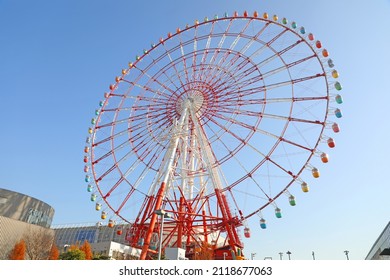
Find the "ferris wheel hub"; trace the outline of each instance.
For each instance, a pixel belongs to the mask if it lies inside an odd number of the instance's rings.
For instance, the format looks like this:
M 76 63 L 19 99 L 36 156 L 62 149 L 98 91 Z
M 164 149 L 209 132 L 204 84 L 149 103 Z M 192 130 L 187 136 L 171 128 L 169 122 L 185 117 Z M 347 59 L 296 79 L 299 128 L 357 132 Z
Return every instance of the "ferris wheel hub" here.
M 202 92 L 198 90 L 190 90 L 186 92 L 177 100 L 176 110 L 179 115 L 182 115 L 183 112 L 185 108 L 186 108 L 196 113 L 197 113 L 203 109 L 204 105 L 204 98 Z

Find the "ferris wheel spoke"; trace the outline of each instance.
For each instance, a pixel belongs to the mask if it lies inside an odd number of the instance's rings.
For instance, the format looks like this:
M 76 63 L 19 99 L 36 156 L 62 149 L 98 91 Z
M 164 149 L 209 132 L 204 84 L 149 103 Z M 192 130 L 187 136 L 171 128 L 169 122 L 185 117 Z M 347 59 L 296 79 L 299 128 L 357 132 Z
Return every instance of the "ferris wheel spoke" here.
M 257 187 L 257 190 L 261 190 L 260 191 L 269 201 L 270 197 L 261 185 L 253 178 L 253 174 L 254 170 L 251 171 L 247 169 L 243 163 L 239 160 L 237 156 L 233 155 L 233 159 L 237 162 L 241 169 L 244 170 L 244 175 L 241 180 L 249 178 L 250 179 L 254 182 Z M 256 152 L 260 155 L 261 155 L 264 160 L 269 160 L 269 159 L 266 155 L 262 153 L 256 148 L 249 144 L 247 145 L 250 147 Z M 220 141 L 221 143 L 230 154 L 233 154 L 233 150 L 232 152 L 223 141 Z M 232 189 L 236 192 L 236 188 L 231 188 L 235 185 L 231 185 L 228 189 L 230 192 Z
M 279 58 L 284 54 L 294 48 L 300 44 L 304 42 L 304 41 L 302 38 L 294 43 L 279 51 L 277 51 L 271 48 L 274 53 L 274 54 L 265 59 L 257 64 L 259 66 L 257 67 L 262 67 L 267 64 L 273 61 L 274 59 Z M 281 36 L 276 36 L 275 38 L 266 44 L 269 47 L 276 39 L 280 37 Z M 282 35 L 285 33 L 283 32 L 278 35 Z
M 248 39 L 248 43 L 238 52 L 241 53 L 243 56 L 246 52 L 246 51 L 250 49 L 250 48 L 254 43 L 259 41 L 258 38 L 261 34 L 263 34 L 265 30 L 269 27 L 270 23 L 268 22 L 254 35 L 248 38 L 249 37 L 244 34 L 242 34 L 240 35 Z M 248 58 L 250 58 L 249 56 Z
M 214 36 L 212 36 L 215 25 L 215 24 L 214 20 L 211 25 L 210 31 L 207 37 L 207 40 L 205 46 L 203 50 L 202 55 L 200 62 L 201 66 L 202 65 L 206 64 L 206 61 L 209 51 L 208 51 L 210 47 L 211 41 L 213 37 Z
M 212 69 L 218 70 L 214 75 L 210 75 L 213 79 L 218 78 L 221 73 L 226 74 L 230 77 L 233 77 L 233 79 L 236 83 L 239 79 L 246 77 L 245 75 L 249 75 L 253 69 L 254 72 L 256 70 L 256 66 L 251 64 L 251 60 L 245 59 L 245 56 L 239 55 L 238 55 L 236 51 L 228 50 L 230 51 L 225 51 L 226 60 L 231 54 L 234 54 L 233 58 L 229 59 L 227 64 L 225 65 L 220 65 L 220 64 Z M 241 69 L 245 69 L 245 71 L 241 76 L 236 75 Z M 237 62 L 241 57 L 241 60 L 238 64 Z M 248 65 L 252 65 L 252 67 L 246 67 Z
M 105 171 L 96 178 L 96 182 L 98 182 L 100 181 L 113 171 L 116 170 L 118 162 L 120 163 L 122 161 L 127 157 L 125 156 L 120 159 L 122 160 L 116 161 Z M 110 151 L 94 161 L 93 164 L 94 165 L 98 164 L 99 162 L 103 160 L 109 156 L 114 154 L 114 152 Z M 127 153 L 127 156 L 132 154 L 132 152 L 128 152 L 130 153 Z
M 233 77 L 228 73 L 228 70 L 220 66 L 214 65 L 209 65 L 207 66 L 209 70 L 206 74 L 204 79 L 206 83 L 210 84 L 213 88 L 214 91 L 217 91 L 220 86 L 224 84 L 227 84 L 227 81 Z
M 181 35 L 180 37 L 180 46 L 182 62 L 185 75 L 185 80 L 187 85 L 188 81 L 190 81 L 188 69 L 186 55 L 183 48 L 183 44 L 181 40 Z
M 252 64 L 250 60 L 245 60 L 238 64 L 236 68 L 235 66 L 235 72 L 231 71 L 230 74 L 234 79 L 233 78 L 234 82 L 227 83 L 228 86 L 234 85 L 234 87 L 239 88 L 244 86 L 247 82 L 249 80 L 253 83 L 263 80 L 263 77 L 260 75 L 257 77 L 251 79 L 250 77 L 257 71 L 259 74 L 257 66 Z M 238 72 L 244 69 L 239 75 Z
M 230 116 L 226 116 L 223 114 L 229 115 L 234 114 L 243 117 L 247 116 L 248 117 L 253 117 L 257 120 L 261 115 L 262 114 L 258 111 L 252 111 L 248 110 L 240 109 L 229 108 L 229 105 L 225 106 L 221 106 L 219 113 L 215 113 L 215 116 L 225 120 L 227 121 L 231 120 L 230 121 L 241 126 L 249 129 L 253 129 L 253 126 L 251 126 L 242 122 L 241 122 L 236 119 L 228 117 Z M 247 105 L 246 103 L 242 104 L 241 102 L 241 105 Z
M 138 156 L 133 150 L 125 154 L 119 159 L 114 161 L 110 168 L 109 168 L 96 179 L 97 182 L 101 181 L 113 171 L 117 168 L 117 166 L 124 162 L 125 161 L 131 156 L 135 158 L 135 159 L 128 169 L 125 172 L 125 177 L 142 163 L 144 162 L 144 158 L 146 158 L 147 153 L 143 155 L 145 156 L 143 157 Z M 118 147 L 116 148 L 115 148 L 111 151 L 107 153 L 95 161 L 93 164 L 97 164 L 100 161 L 115 153 L 116 150 L 124 147 Z M 161 151 L 162 150 L 161 146 L 158 146 L 156 142 L 154 147 L 160 147 Z M 154 148 L 153 147 L 148 151 L 146 152 L 150 153 Z M 159 150 L 158 148 L 156 152 L 155 150 L 155 154 L 159 154 Z M 152 157 L 152 161 L 154 157 Z
M 156 141 L 153 141 L 158 143 L 159 141 L 163 136 L 164 135 L 162 131 L 161 130 L 158 134 L 154 133 L 152 135 L 151 129 L 145 128 L 144 129 L 131 136 L 128 140 L 131 143 L 136 143 L 138 144 L 133 147 L 134 150 L 138 150 L 140 147 L 140 145 L 144 145 L 146 144 L 142 141 L 145 139 L 149 139 L 148 138 L 155 140 Z M 151 141 L 148 143 L 152 143 Z
M 177 66 L 177 61 L 174 61 L 171 56 L 168 50 L 165 50 L 168 52 L 166 53 L 170 60 L 170 65 L 173 66 L 168 69 L 174 69 L 175 75 L 170 76 L 164 71 L 162 72 L 166 77 L 173 85 L 176 85 L 176 82 L 172 80 L 172 77 L 176 77 L 180 85 L 181 86 L 174 86 L 177 88 L 184 87 L 185 83 L 185 82 L 182 81 L 181 76 L 179 70 L 178 71 L 176 64 Z M 179 58 L 175 60 L 179 60 L 181 58 Z
M 132 137 L 131 139 L 127 140 L 126 140 L 119 145 L 114 147 L 108 152 L 100 157 L 95 159 L 94 164 L 106 158 L 111 155 L 117 150 L 122 149 L 130 144 L 130 142 L 136 142 L 141 139 L 145 139 L 149 134 L 151 132 L 142 125 L 138 126 L 143 129 Z M 110 141 L 114 141 L 112 140 L 116 138 L 112 136 L 110 136 L 94 144 L 94 146 L 99 146 L 104 143 Z M 142 142 L 139 142 L 133 149 L 137 150 L 140 149 L 141 145 L 146 145 Z M 160 131 L 160 134 L 156 134 L 154 138 L 163 138 L 163 131 Z M 149 143 L 157 145 L 160 141 L 156 141 L 154 142 L 149 142 Z M 118 136 L 123 133 L 126 131 L 124 131 L 117 134 L 115 135 Z M 134 132 L 134 128 L 133 126 L 133 130 Z
M 150 125 L 146 123 L 142 120 L 139 121 L 141 122 L 134 122 L 131 124 L 131 128 L 127 128 L 123 131 L 130 133 L 131 133 L 131 137 L 127 140 L 132 140 L 145 138 L 145 136 L 149 136 L 153 135 L 155 136 L 151 139 L 157 138 L 161 132 L 162 131 L 157 131 L 160 133 L 151 133 L 151 125 Z M 161 120 L 156 119 L 154 125 L 155 126 L 159 124 L 163 127 L 164 123 L 160 123 L 163 121 L 166 122 L 166 120 L 162 119 Z
M 268 71 L 263 73 L 260 75 L 250 78 L 246 80 L 242 80 L 241 82 L 236 83 L 237 86 L 242 87 L 248 86 L 248 85 L 257 83 L 258 82 L 270 77 L 281 72 L 305 62 L 316 57 L 315 55 L 312 55 L 284 65 Z M 246 71 L 250 71 L 252 72 L 243 73 L 243 77 L 247 77 L 255 71 L 259 69 L 259 65 L 255 65 Z M 236 80 L 240 81 L 240 78 Z
M 143 111 L 146 113 L 144 114 L 150 115 L 150 113 L 156 113 L 157 110 L 161 110 L 165 108 L 166 108 L 167 103 L 164 104 L 160 102 L 155 104 L 151 103 L 154 105 L 144 103 L 144 104 L 133 105 L 132 109 L 135 111 Z
M 158 81 L 157 78 L 162 76 L 163 74 L 172 85 L 175 85 L 175 88 L 182 87 L 186 84 L 180 79 L 180 72 L 177 68 L 177 64 L 180 62 L 183 62 L 183 58 L 185 61 L 185 57 L 181 56 L 177 58 L 172 58 L 176 51 L 180 49 L 183 50 L 183 42 L 179 39 L 180 44 L 173 48 L 169 49 L 165 43 L 162 43 L 164 50 L 159 57 L 155 59 L 151 58 L 152 62 L 149 66 L 156 65 L 163 62 L 161 59 L 168 58 L 168 60 L 164 66 L 162 66 L 160 71 L 156 73 L 157 77 L 156 76 L 152 76 L 147 73 L 148 67 L 144 70 L 139 69 L 143 74 L 149 78 L 149 81 L 157 82 L 159 86 L 163 88 L 172 94 L 175 94 L 175 90 L 171 90 L 167 85 L 167 82 L 162 81 Z M 174 73 L 175 71 L 175 75 L 169 76 L 166 71 L 172 69 Z M 180 86 L 177 86 L 175 81 L 171 79 L 176 76 Z M 147 55 L 150 56 L 150 54 Z
M 141 114 L 135 115 L 128 117 L 125 119 L 116 120 L 116 118 L 115 116 L 114 120 L 111 122 L 96 125 L 96 129 L 99 130 L 104 128 L 108 128 L 117 125 L 130 122 L 134 122 L 138 120 L 142 120 L 147 114 L 148 113 L 143 113 Z M 112 110 L 106 109 L 102 112 L 111 112 L 115 114 L 117 117 L 119 111 L 117 110 Z
M 154 148 L 149 151 L 151 153 L 152 150 L 156 150 L 155 151 L 151 157 L 150 155 L 150 159 L 145 165 L 144 163 L 144 168 L 140 174 L 138 178 L 134 178 L 136 179 L 134 183 L 130 184 L 134 190 L 139 190 L 140 187 L 142 187 L 143 181 L 147 174 L 152 172 L 152 168 L 149 168 L 156 162 L 159 157 L 159 154 L 165 149 L 160 146 L 155 149 Z M 136 165 L 132 165 L 123 173 L 123 177 L 127 179 L 125 180 L 128 181 L 127 176 L 133 172 L 133 170 L 138 166 Z M 150 193 L 144 193 L 144 195 L 150 195 Z M 144 162 L 144 160 L 141 161 Z
M 135 65 L 133 65 L 133 68 L 139 70 L 142 75 L 139 76 L 145 76 L 149 78 L 149 81 L 151 81 L 159 86 L 168 92 L 173 95 L 175 95 L 174 91 L 168 87 L 167 87 L 165 83 L 159 81 L 158 77 L 152 76 L 150 75 L 145 71 L 139 68 Z M 146 85 L 142 85 L 135 83 L 137 82 L 130 81 L 126 79 L 122 79 L 123 82 L 126 82 L 141 89 L 148 91 L 153 92 L 168 99 L 170 98 L 170 95 L 166 94 L 163 92 L 159 90 L 154 90 L 150 87 Z M 161 74 L 162 73 L 158 74 L 161 75 Z M 140 78 L 141 77 L 137 78 L 140 79 Z
M 217 51 L 216 49 L 210 61 L 215 61 L 215 54 L 220 52 L 225 53 L 217 64 L 220 68 L 225 68 L 224 63 L 227 62 L 231 65 L 226 67 L 226 71 L 232 68 L 236 61 L 240 58 L 241 54 L 239 51 L 234 51 L 234 49 L 239 42 L 242 35 L 245 31 L 250 25 L 250 21 L 249 20 L 239 33 L 231 33 L 229 32 L 231 24 L 229 24 L 223 34 L 215 34 L 214 37 L 222 37 L 218 45 Z M 227 50 L 222 49 L 222 45 L 227 37 L 235 37 L 234 41 L 230 45 Z M 205 64 L 205 56 L 209 51 L 209 46 L 211 39 L 211 35 L 206 43 L 206 47 L 203 53 L 202 64 Z M 232 53 L 236 54 L 231 58 L 229 60 L 227 59 L 231 52 Z M 248 44 L 246 49 L 244 46 L 245 51 L 249 48 Z M 241 66 L 236 66 L 239 68 Z M 211 31 L 213 31 L 213 27 Z
M 111 141 L 112 139 L 121 137 L 128 132 L 126 130 L 122 130 L 124 131 L 121 131 L 111 135 L 112 134 L 107 134 L 105 135 L 106 137 L 99 141 L 93 141 L 92 146 L 93 147 L 99 147 L 105 143 Z
M 139 109 L 136 114 L 129 117 L 128 120 L 129 123 L 139 123 L 137 122 L 143 123 L 146 121 L 144 120 L 150 119 L 152 115 L 156 123 L 161 123 L 159 122 L 163 121 L 162 125 L 168 121 L 163 119 L 164 114 L 160 111 L 152 110 L 154 111 L 143 110 Z M 134 105 L 133 108 L 136 109 L 138 108 L 138 105 Z M 138 127 L 139 126 L 135 127 L 138 128 Z
M 129 122 L 128 121 L 128 119 L 119 119 L 121 120 L 116 120 L 112 122 L 98 125 L 97 127 L 96 125 L 96 130 L 103 129 L 103 128 L 112 127 L 114 125 L 119 125 L 125 123 Z
M 281 98 L 283 97 L 277 98 L 278 97 L 272 98 L 258 98 L 244 99 L 238 100 L 234 95 L 229 98 L 229 94 L 224 99 L 219 102 L 221 108 L 220 111 L 226 112 L 230 112 L 234 111 L 237 106 L 265 105 L 267 104 L 288 103 L 298 103 L 303 102 L 301 103 L 316 101 L 328 101 L 328 96 L 306 97 L 301 97 Z M 254 116 L 258 115 L 260 110 L 254 111 L 246 111 L 240 109 L 239 111 L 247 115 Z M 303 110 L 310 112 L 307 108 Z
M 219 42 L 216 48 L 211 48 L 212 51 L 213 49 L 213 54 L 210 59 L 208 63 L 210 65 L 218 65 L 218 63 L 216 63 L 216 60 L 221 51 L 223 51 L 222 48 L 224 42 L 226 38 L 226 36 L 224 33 L 221 37 Z M 229 26 L 228 27 L 229 29 Z
M 272 133 L 268 131 L 263 130 L 258 128 L 256 128 L 256 132 L 274 139 L 274 141 L 281 141 L 299 148 L 303 150 L 307 150 L 308 151 L 313 152 L 313 149 L 305 145 L 300 144 L 286 138 L 287 137 L 282 137 Z M 306 144 L 308 144 L 307 142 Z
M 192 46 L 193 51 L 192 52 L 192 62 L 191 67 L 192 75 L 191 79 L 192 81 L 196 80 L 197 67 L 198 63 L 197 62 L 198 44 L 198 30 L 197 25 L 194 29 L 194 37 Z
M 240 39 L 245 33 L 245 32 L 248 28 L 250 26 L 251 20 L 249 20 L 240 31 L 236 34 L 236 38 L 235 39 L 231 45 L 229 47 L 230 50 L 234 50 L 234 49 L 238 43 Z M 237 58 L 237 55 L 236 56 Z
M 149 116 L 150 116 L 150 113 L 149 112 L 145 110 L 145 112 L 141 113 L 139 113 L 136 115 L 129 117 L 126 119 L 115 120 L 112 122 L 101 124 L 96 126 L 96 130 L 105 129 L 103 128 L 108 128 L 122 124 L 129 123 L 133 123 L 138 121 L 142 121 Z M 154 115 L 157 121 L 159 116 L 160 117 L 164 114 L 160 112 L 160 113 Z M 137 110 L 140 111 L 142 110 Z
M 140 89 L 153 93 L 157 94 L 160 96 L 162 96 L 168 99 L 170 98 L 170 95 L 166 94 L 162 91 L 158 90 L 153 90 L 152 88 L 145 85 L 141 85 L 134 82 L 129 81 L 125 79 L 121 80 L 124 82 L 126 82 Z M 172 94 L 175 94 L 175 92 L 163 83 L 156 79 L 153 79 L 153 82 L 155 82 L 168 92 Z M 135 96 L 124 95 L 126 98 L 139 99 L 139 95 Z M 153 78 L 146 74 L 147 73 L 143 74 L 151 79 Z
M 111 195 L 118 187 L 119 186 L 124 182 L 124 177 L 120 177 L 118 181 L 107 191 L 103 193 L 103 190 L 102 193 L 102 197 L 105 199 Z M 133 188 L 132 187 L 129 193 L 132 193 L 133 192 Z M 105 177 L 101 177 L 102 180 Z M 98 182 L 101 181 L 100 179 Z
M 92 163 L 92 164 L 96 164 L 101 161 L 110 156 L 114 154 L 116 150 L 121 149 L 127 145 L 129 145 L 129 143 L 127 142 L 123 142 L 118 146 L 114 148 L 109 150 L 109 151 L 104 154 L 99 156 L 98 158 L 97 155 Z M 112 141 L 112 137 L 110 140 Z
M 249 85 L 254 84 L 280 72 L 288 70 L 288 69 L 298 65 L 316 57 L 315 55 L 312 55 L 289 63 L 274 69 L 269 70 L 269 71 L 262 74 L 254 77 L 250 77 L 253 72 L 257 70 L 259 65 L 255 65 L 248 69 L 239 76 L 236 76 L 236 79 L 234 85 L 240 88 L 243 88 Z M 286 85 L 287 84 L 294 84 L 307 81 L 306 80 L 314 79 L 320 76 L 323 76 L 323 74 L 316 74 L 318 75 L 299 78 L 291 81 L 287 81 L 283 83 L 272 84 L 267 86 L 266 85 L 267 89 Z M 268 62 L 278 56 L 275 55 L 262 62 L 263 64 Z M 243 79 L 241 78 L 249 77 L 248 79 Z M 292 45 L 289 47 L 293 47 L 296 45 Z M 287 49 L 283 50 L 287 52 Z
M 264 163 L 258 166 L 251 170 L 247 177 L 242 179 L 249 179 L 255 184 L 256 188 L 252 186 L 248 190 L 244 191 L 240 185 L 241 184 L 233 184 L 230 189 L 231 191 L 240 193 L 244 193 L 249 196 L 258 198 L 260 201 L 263 200 L 265 204 L 253 213 L 247 216 L 248 217 L 256 213 L 264 208 L 268 205 L 273 203 L 279 196 L 283 194 L 288 187 L 295 181 L 298 176 L 288 169 L 283 167 L 269 156 L 266 156 L 262 161 Z M 286 178 L 288 181 L 287 186 L 275 194 L 272 187 L 271 180 L 273 178 Z M 264 164 L 267 166 L 267 173 L 262 177 L 261 174 L 256 174 L 259 167 L 264 166 Z M 269 167 L 269 163 L 276 167 L 279 172 L 274 174 L 270 174 Z M 268 179 L 268 191 L 266 186 L 263 181 L 264 177 Z M 260 196 L 258 191 L 264 195 Z M 260 184 L 259 180 L 262 182 Z
M 267 118 L 282 120 L 287 122 L 288 121 L 296 122 L 313 124 L 318 125 L 324 126 L 325 124 L 325 122 L 318 120 L 302 119 L 296 118 L 289 116 L 285 116 L 262 113 L 262 117 Z
M 148 91 L 155 93 L 154 94 L 153 96 L 138 96 L 137 100 L 146 102 L 148 104 L 153 104 L 153 106 L 158 105 L 158 106 L 162 106 L 166 105 L 171 97 L 172 96 L 166 96 L 157 91 L 155 92 L 154 92 L 151 90 Z M 163 97 L 165 98 L 160 98 Z
M 315 55 L 311 55 L 295 61 L 291 62 L 280 67 L 274 69 L 267 72 L 263 73 L 263 76 L 264 78 L 269 77 L 280 72 L 288 69 L 298 65 L 315 58 L 317 56 Z
M 281 165 L 277 163 L 274 159 L 270 158 L 272 157 L 271 153 L 270 155 L 266 155 L 262 153 L 255 147 L 250 143 L 248 143 L 248 147 L 249 146 L 255 151 L 256 151 L 264 156 L 266 160 L 273 164 L 285 173 L 285 175 L 290 176 L 293 178 L 297 177 L 289 170 L 288 170 Z M 279 144 L 280 141 L 279 140 L 277 144 Z M 280 140 L 282 140 L 281 138 Z
M 269 71 L 260 75 L 247 79 L 249 80 L 244 80 L 240 82 L 242 79 L 247 77 L 254 72 L 259 70 L 262 66 L 271 62 L 275 59 L 280 58 L 284 54 L 297 46 L 303 42 L 303 38 L 285 48 L 279 51 L 274 51 L 275 53 L 271 56 L 258 63 L 252 63 L 251 57 L 247 57 L 246 64 L 241 65 L 238 65 L 232 73 L 232 74 L 236 79 L 236 86 L 244 86 L 255 83 L 281 71 L 286 70 L 291 67 L 295 66 L 312 58 L 316 56 L 315 55 L 290 63 Z M 251 64 L 253 65 L 238 75 L 239 71 L 247 64 Z M 269 47 L 270 42 L 265 46 Z M 280 37 L 277 36 L 276 39 Z
M 223 131 L 226 133 L 227 133 L 232 136 L 236 139 L 241 143 L 241 145 L 245 143 L 245 140 L 239 136 L 235 133 L 228 129 L 229 128 L 225 126 L 213 119 L 209 120 L 216 125 Z M 233 123 L 232 121 L 229 123 Z
M 120 214 L 121 211 L 128 201 L 132 196 L 135 190 L 134 188 L 131 188 L 129 192 L 128 192 L 123 200 L 118 207 L 115 212 L 116 214 Z
M 285 81 L 262 86 L 239 90 L 238 92 L 230 92 L 230 94 L 239 94 L 248 96 L 248 95 L 266 91 L 277 88 L 287 86 L 293 85 L 313 79 L 316 79 L 320 77 L 324 77 L 326 75 L 324 74 L 318 74 L 310 76 L 289 80 Z
M 246 122 L 241 121 L 236 118 L 226 115 L 231 114 L 240 115 L 241 118 L 243 116 L 254 117 L 255 122 L 257 123 L 261 114 L 258 112 L 249 111 L 243 110 L 231 110 L 229 113 L 229 110 L 222 110 L 222 108 L 219 112 L 214 114 L 215 118 L 220 118 L 218 119 L 224 120 L 228 123 L 234 124 L 246 129 L 249 131 L 253 131 L 256 127 L 253 125 L 251 125 Z

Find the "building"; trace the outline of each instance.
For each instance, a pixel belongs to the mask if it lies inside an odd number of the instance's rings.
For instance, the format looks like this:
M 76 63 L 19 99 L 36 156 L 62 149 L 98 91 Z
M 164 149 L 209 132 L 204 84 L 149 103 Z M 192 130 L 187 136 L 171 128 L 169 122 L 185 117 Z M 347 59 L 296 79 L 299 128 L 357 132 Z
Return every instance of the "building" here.
M 54 214 L 54 209 L 46 203 L 35 198 L 13 191 L 0 188 L 0 259 L 8 259 L 9 252 L 13 249 L 14 245 L 22 239 L 28 239 L 28 237 L 37 234 L 42 234 L 54 237 L 54 230 L 50 229 Z
M 127 245 L 121 244 L 116 242 L 108 241 L 106 242 L 95 243 L 91 245 L 91 247 L 92 251 L 96 254 L 104 256 L 108 256 L 111 259 L 121 260 L 130 259 L 138 259 L 140 255 L 141 251 L 140 249 L 133 248 Z
M 100 222 L 96 223 L 88 224 L 64 225 L 53 226 L 55 233 L 55 240 L 58 248 L 61 250 L 69 245 L 83 244 L 86 240 L 91 244 L 106 242 L 114 242 L 124 244 L 128 243 L 125 239 L 125 235 L 128 225 L 118 225 L 111 227 L 104 225 Z
M 128 259 L 132 257 L 138 257 L 140 253 L 138 249 L 133 248 L 127 245 L 129 243 L 125 240 L 126 232 L 129 226 L 128 224 L 120 224 L 112 226 L 104 225 L 100 222 L 96 223 L 90 224 L 66 225 L 56 226 L 53 228 L 55 232 L 55 241 L 57 246 L 61 252 L 65 252 L 70 245 L 82 245 L 86 240 L 91 246 L 92 252 L 98 255 L 107 256 L 114 259 Z
M 368 260 L 390 260 L 390 222 L 389 222 L 377 239 L 373 245 L 371 249 L 365 259 Z
M 165 251 L 165 258 L 169 260 L 189 260 L 185 256 L 186 251 L 184 249 L 180 248 L 166 248 Z

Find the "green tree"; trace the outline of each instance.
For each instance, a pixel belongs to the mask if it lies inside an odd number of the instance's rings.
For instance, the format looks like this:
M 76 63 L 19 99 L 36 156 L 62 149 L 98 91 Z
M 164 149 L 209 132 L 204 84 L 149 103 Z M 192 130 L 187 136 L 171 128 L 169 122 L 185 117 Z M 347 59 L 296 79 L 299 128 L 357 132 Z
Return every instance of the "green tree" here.
M 109 260 L 110 258 L 109 256 L 96 254 L 97 255 L 94 255 L 92 259 L 95 260 Z
M 85 252 L 79 249 L 69 249 L 68 251 L 61 254 L 59 258 L 61 260 L 84 260 L 86 259 Z

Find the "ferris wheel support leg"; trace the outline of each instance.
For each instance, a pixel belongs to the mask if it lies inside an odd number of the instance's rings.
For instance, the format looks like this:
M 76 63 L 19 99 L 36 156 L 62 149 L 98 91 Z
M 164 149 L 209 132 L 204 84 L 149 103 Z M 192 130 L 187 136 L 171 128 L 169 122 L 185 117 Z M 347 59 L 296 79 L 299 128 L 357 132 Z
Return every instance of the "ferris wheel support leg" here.
M 179 216 L 178 220 L 179 220 L 178 228 L 177 245 L 178 248 L 182 248 L 182 244 L 183 228 L 183 222 L 182 224 L 183 218 L 183 211 L 184 201 L 184 197 L 182 197 L 180 198 L 179 213 L 180 213 Z
M 154 229 L 157 219 L 157 214 L 153 211 L 149 227 L 145 237 L 144 243 L 140 257 L 141 260 L 145 260 L 149 249 L 150 242 Z M 159 209 L 161 207 L 164 193 L 165 192 L 166 184 L 165 182 L 162 182 L 159 190 L 156 199 L 155 209 Z
M 215 192 L 218 203 L 219 204 L 221 208 L 221 212 L 223 213 L 223 223 L 225 224 L 225 228 L 228 236 L 228 242 L 230 246 L 232 251 L 236 254 L 237 254 L 237 247 L 241 247 L 240 246 L 236 246 L 241 243 L 239 240 L 236 230 L 235 225 L 230 223 L 234 220 L 233 219 L 225 199 L 223 192 L 222 194 L 219 189 L 215 189 Z
M 206 211 L 203 208 L 202 212 L 203 222 L 204 240 L 204 242 L 208 243 L 208 234 L 206 218 Z
M 199 121 L 192 109 L 190 115 L 195 126 L 196 132 L 198 136 L 200 146 L 204 152 L 204 159 L 211 178 L 217 200 L 218 205 L 219 205 L 223 221 L 224 227 L 227 233 L 228 239 L 228 243 L 236 255 L 239 247 L 241 251 L 242 245 L 240 241 L 236 230 L 237 222 L 233 217 L 230 210 L 225 196 L 223 192 L 221 191 L 222 187 L 222 183 L 219 174 L 218 170 L 213 165 L 213 155 L 211 147 L 207 140 L 205 133 L 201 128 L 199 124 Z
M 186 118 L 188 108 L 185 108 L 179 120 L 175 125 L 174 130 L 174 136 L 171 140 L 170 148 L 168 150 L 165 156 L 166 162 L 167 162 L 166 166 L 165 171 L 162 175 L 162 182 L 159 189 L 156 198 L 156 202 L 152 214 L 149 227 L 146 233 L 144 243 L 140 257 L 141 260 L 145 260 L 148 252 L 149 248 L 150 241 L 154 230 L 157 219 L 157 215 L 155 211 L 161 209 L 162 203 L 166 189 L 167 183 L 173 166 L 178 145 L 179 139 L 178 133 L 181 132 L 183 124 Z

